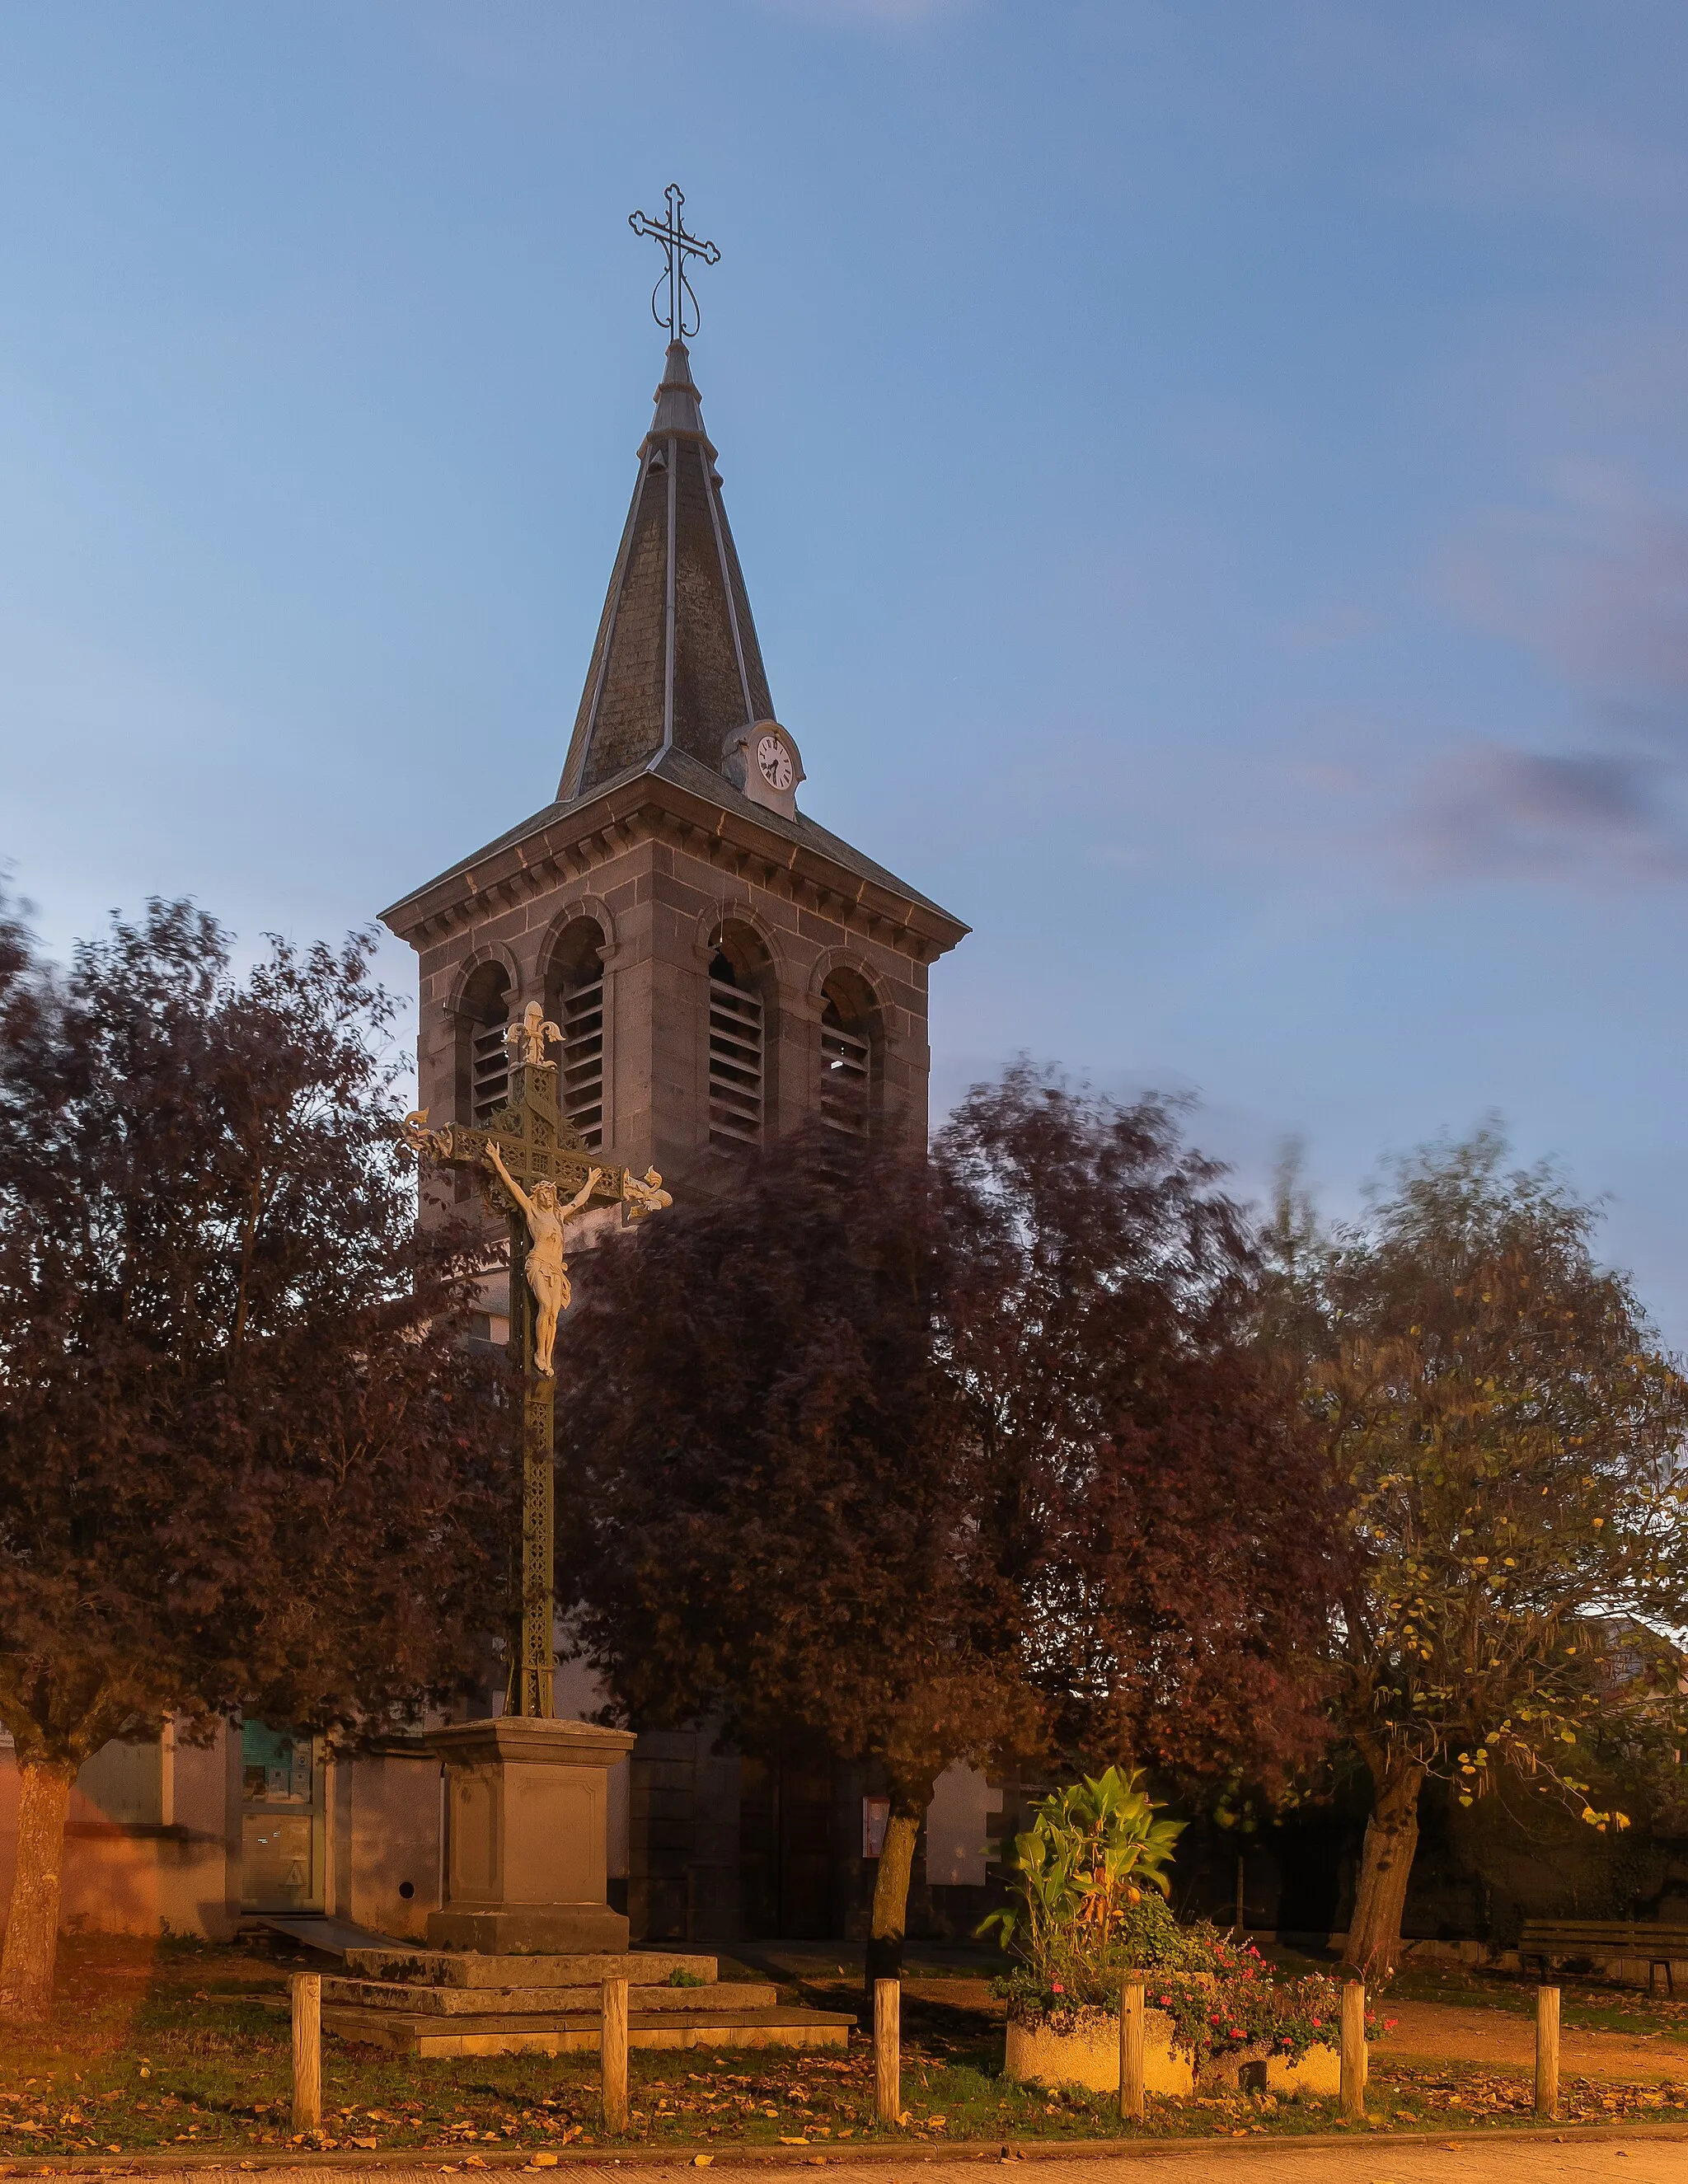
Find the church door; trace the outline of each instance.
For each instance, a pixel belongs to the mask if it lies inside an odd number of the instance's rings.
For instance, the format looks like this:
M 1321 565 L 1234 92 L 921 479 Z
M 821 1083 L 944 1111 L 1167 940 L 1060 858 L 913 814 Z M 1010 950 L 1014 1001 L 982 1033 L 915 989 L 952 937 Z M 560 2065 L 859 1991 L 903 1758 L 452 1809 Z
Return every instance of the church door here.
M 274 1729 L 259 1721 L 246 1720 L 242 1728 L 242 1904 L 248 1913 L 316 1912 L 323 1909 L 326 1837 L 322 1740 L 307 1733 Z

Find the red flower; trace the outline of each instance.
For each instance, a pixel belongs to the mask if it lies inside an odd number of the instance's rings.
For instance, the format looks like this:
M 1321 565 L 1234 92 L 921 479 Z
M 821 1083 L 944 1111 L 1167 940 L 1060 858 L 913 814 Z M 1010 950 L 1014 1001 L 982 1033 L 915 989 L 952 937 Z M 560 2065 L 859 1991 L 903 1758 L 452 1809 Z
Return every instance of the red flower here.
M 1058 1994 L 1065 1992 L 1064 1986 L 1061 1982 L 1052 1982 L 1052 1992 Z
M 1322 2020 L 1316 2016 L 1312 2018 L 1310 2021 L 1313 2027 L 1322 2027 Z

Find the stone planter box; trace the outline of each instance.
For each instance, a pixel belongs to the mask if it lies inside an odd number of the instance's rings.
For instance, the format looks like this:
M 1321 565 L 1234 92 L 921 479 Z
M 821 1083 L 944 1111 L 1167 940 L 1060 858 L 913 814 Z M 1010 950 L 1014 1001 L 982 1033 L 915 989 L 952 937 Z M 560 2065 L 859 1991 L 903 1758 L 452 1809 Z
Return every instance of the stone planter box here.
M 1088 2090 L 1117 2093 L 1119 2087 L 1119 2035 L 1117 2017 L 1104 2010 L 1082 2012 L 1072 2029 L 1060 2032 L 1047 2024 L 1027 2025 L 1010 2021 L 1006 2028 L 1006 2075 L 1018 2081 L 1052 2086 L 1077 2085 Z M 1340 2055 L 1335 2048 L 1316 2045 L 1295 2064 L 1260 2049 L 1245 2049 L 1216 2062 L 1204 2075 L 1204 2086 L 1253 2081 L 1275 2095 L 1301 2092 L 1335 2095 L 1340 2088 Z M 1152 2008 L 1145 2010 L 1145 2086 L 1148 2093 L 1189 2098 L 1197 2089 L 1190 2059 L 1173 2045 L 1173 2020 L 1168 2013 Z

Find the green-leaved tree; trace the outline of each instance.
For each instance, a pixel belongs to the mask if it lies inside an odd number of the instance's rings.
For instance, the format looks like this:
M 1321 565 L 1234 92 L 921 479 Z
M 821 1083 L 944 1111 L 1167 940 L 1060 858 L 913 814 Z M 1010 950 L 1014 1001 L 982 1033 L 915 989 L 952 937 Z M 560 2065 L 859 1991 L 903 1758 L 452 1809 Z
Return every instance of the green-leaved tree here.
M 1329 1467 L 1349 1507 L 1359 1555 L 1333 1626 L 1340 1724 L 1368 1769 L 1374 1793 L 1345 1955 L 1360 1970 L 1385 1972 L 1396 1962 L 1425 1778 L 1440 1776 L 1464 1805 L 1489 1796 L 1567 1801 L 1591 1827 L 1621 1829 L 1628 1818 L 1598 1787 L 1614 1759 L 1632 1764 L 1688 1732 L 1682 1657 L 1672 1638 L 1684 1593 L 1688 1392 L 1624 1277 L 1598 1267 L 1591 1249 L 1596 1215 L 1547 1171 L 1507 1172 L 1505 1142 L 1490 1130 L 1407 1161 L 1369 1218 L 1321 1239 L 1287 1194 L 1279 1211 L 1279 1337 L 1301 1347 Z

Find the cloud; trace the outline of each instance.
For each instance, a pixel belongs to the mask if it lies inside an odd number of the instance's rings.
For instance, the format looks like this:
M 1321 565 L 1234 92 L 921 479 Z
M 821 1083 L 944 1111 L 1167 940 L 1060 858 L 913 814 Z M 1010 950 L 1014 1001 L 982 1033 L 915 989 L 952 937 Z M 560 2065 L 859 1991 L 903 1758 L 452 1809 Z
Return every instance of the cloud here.
M 1606 888 L 1688 880 L 1688 833 L 1685 833 L 1675 770 L 1653 757 L 1600 752 L 1552 754 L 1485 742 L 1445 755 L 1418 781 L 1387 830 L 1411 877 L 1423 881 L 1535 878 Z
M 1679 733 L 1688 733 L 1688 516 L 1648 499 L 1614 471 L 1591 464 L 1562 466 L 1554 499 L 1537 510 L 1494 512 L 1446 559 L 1442 573 L 1445 594 L 1463 620 L 1522 644 L 1590 694 L 1607 701 L 1663 709 Z

